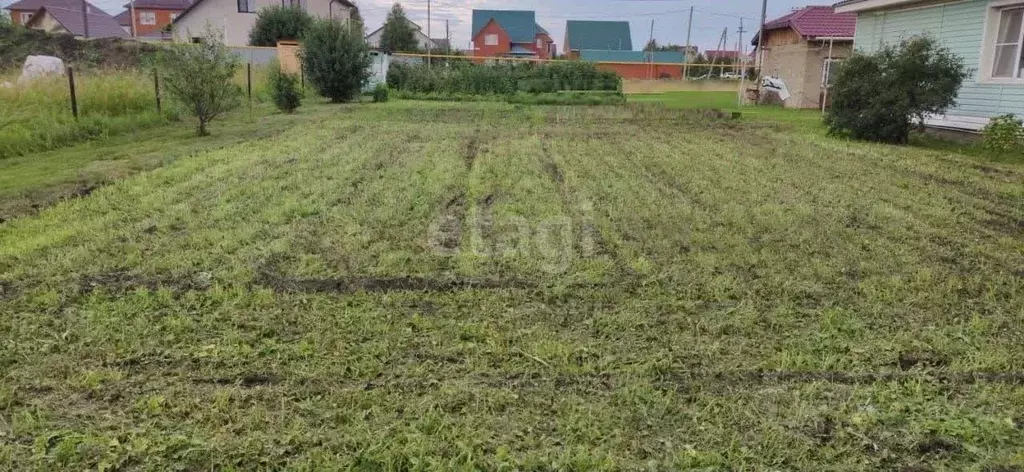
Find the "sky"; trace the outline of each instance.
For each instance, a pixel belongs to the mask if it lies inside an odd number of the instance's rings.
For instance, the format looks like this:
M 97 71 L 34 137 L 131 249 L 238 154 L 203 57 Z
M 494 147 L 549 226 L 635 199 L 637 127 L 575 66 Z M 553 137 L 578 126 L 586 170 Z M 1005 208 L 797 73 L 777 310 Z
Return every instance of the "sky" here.
M 651 22 L 654 21 L 653 37 L 660 43 L 686 44 L 687 24 L 690 6 L 695 8 L 691 38 L 691 43 L 699 46 L 701 50 L 716 49 L 724 29 L 728 28 L 728 49 L 735 49 L 741 17 L 746 31 L 743 36 L 747 52 L 751 49 L 749 42 L 760 20 L 761 4 L 760 0 L 537 0 L 431 0 L 431 36 L 439 38 L 444 37 L 445 23 L 449 23 L 454 47 L 469 49 L 472 9 L 511 9 L 536 11 L 538 23 L 550 32 L 561 53 L 566 20 L 630 20 L 634 48 L 641 49 L 651 36 Z M 394 0 L 354 0 L 361 10 L 368 31 L 372 31 L 382 24 Z M 411 20 L 427 31 L 427 0 L 401 1 Z M 770 20 L 794 9 L 811 4 L 804 0 L 768 0 L 768 16 Z M 89 0 L 113 15 L 120 12 L 127 0 Z M 7 5 L 14 0 L 0 0 L 0 5 Z M 825 1 L 815 4 L 829 4 L 834 2 Z

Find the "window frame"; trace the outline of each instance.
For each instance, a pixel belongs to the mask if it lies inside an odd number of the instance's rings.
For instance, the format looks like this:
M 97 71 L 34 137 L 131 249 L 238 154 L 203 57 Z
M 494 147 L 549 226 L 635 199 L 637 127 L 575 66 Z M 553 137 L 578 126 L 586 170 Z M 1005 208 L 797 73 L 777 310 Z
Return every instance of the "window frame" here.
M 484 46 L 498 46 L 500 42 L 499 34 L 484 34 Z M 493 43 L 491 42 L 493 38 Z
M 33 15 L 33 13 L 29 12 L 21 12 L 19 18 L 20 16 L 21 25 L 23 26 L 27 24 L 32 19 Z
M 833 69 L 832 64 L 841 64 L 846 61 L 846 58 L 834 58 L 827 58 L 823 60 L 822 71 L 821 88 L 831 88 L 830 79 L 833 79 L 832 75 Z
M 1024 9 L 1024 0 L 991 0 L 988 5 L 985 18 L 985 24 L 983 34 L 979 75 L 979 83 L 998 84 L 1024 84 L 1024 72 L 1020 71 L 1024 64 L 1024 59 L 1020 56 L 1024 55 L 1024 26 L 1022 26 L 1020 34 L 1016 67 L 1014 72 L 1018 77 L 995 77 L 994 72 L 998 37 L 1003 11 Z
M 139 14 L 139 24 L 145 26 L 153 26 L 157 24 L 157 17 L 155 12 L 149 11 L 140 11 Z M 151 21 L 147 21 L 147 18 L 151 19 Z
M 236 0 L 237 8 L 239 13 L 243 13 L 256 14 L 255 0 Z M 243 2 L 245 6 L 243 10 Z

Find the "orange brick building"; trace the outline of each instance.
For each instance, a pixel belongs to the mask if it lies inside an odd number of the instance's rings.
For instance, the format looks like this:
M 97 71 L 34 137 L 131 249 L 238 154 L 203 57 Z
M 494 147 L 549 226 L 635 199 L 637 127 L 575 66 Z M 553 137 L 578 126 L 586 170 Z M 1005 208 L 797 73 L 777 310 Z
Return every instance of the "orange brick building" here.
M 126 26 L 130 33 L 134 26 L 135 31 L 134 36 L 151 36 L 156 35 L 170 25 L 176 17 L 189 7 L 191 0 L 137 0 L 134 5 L 134 22 L 131 18 L 131 3 L 124 6 L 126 10 L 117 17 L 122 26 Z
M 552 58 L 557 50 L 549 33 L 536 22 L 534 11 L 484 10 L 473 10 L 473 56 L 500 57 L 512 57 L 546 59 Z

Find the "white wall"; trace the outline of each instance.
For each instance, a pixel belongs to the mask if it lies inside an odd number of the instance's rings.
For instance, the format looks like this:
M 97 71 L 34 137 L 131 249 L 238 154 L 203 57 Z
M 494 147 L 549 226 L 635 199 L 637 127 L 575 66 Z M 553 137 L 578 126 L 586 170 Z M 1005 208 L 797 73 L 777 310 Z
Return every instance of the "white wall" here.
M 208 27 L 221 34 L 224 42 L 230 46 L 248 46 L 248 35 L 256 20 L 256 13 L 239 13 L 236 0 L 195 0 L 200 2 L 184 16 L 174 23 L 174 37 L 177 42 L 190 42 L 191 38 L 203 36 Z M 326 18 L 330 16 L 341 21 L 349 20 L 351 14 L 348 8 L 338 3 L 327 0 L 302 0 L 302 6 L 314 15 Z M 281 0 L 255 0 L 257 9 L 275 5 L 282 5 Z
M 438 49 L 431 40 L 421 29 L 416 29 L 416 37 L 422 50 L 426 50 L 429 46 L 434 49 Z M 371 48 L 379 48 L 383 31 L 383 27 L 373 32 L 366 37 L 367 42 Z

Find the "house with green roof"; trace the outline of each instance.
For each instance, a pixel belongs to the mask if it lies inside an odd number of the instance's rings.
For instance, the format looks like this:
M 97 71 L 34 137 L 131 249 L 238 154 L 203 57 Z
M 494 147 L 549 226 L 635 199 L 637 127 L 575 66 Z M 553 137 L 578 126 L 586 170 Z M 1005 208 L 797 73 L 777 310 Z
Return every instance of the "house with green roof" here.
M 549 33 L 536 22 L 535 12 L 514 10 L 473 10 L 472 39 L 475 57 L 507 57 L 549 59 L 555 55 L 555 45 Z
M 570 59 L 576 59 L 580 57 L 580 50 L 629 51 L 633 49 L 630 26 L 629 21 L 585 21 L 569 20 L 566 25 L 566 35 L 563 50 Z

